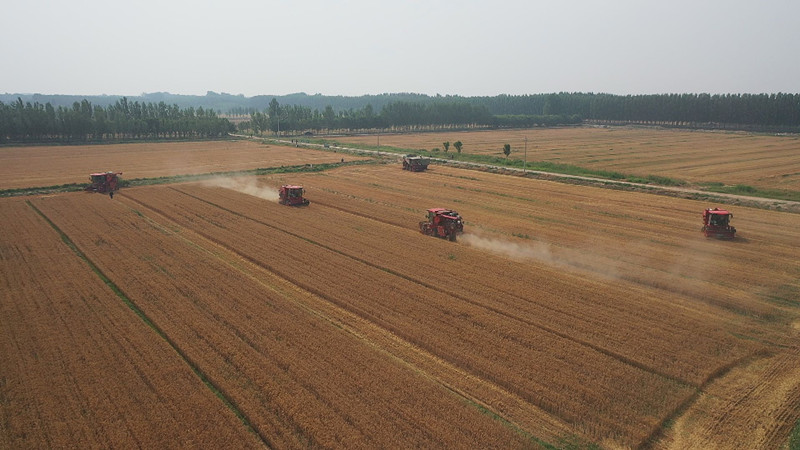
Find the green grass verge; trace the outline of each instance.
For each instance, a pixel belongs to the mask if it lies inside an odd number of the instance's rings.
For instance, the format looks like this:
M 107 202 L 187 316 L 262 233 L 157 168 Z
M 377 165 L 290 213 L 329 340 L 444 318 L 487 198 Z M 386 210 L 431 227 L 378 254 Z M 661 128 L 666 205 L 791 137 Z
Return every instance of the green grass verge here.
M 788 442 L 788 446 L 789 450 L 800 450 L 800 419 L 798 419 L 790 435 Z
M 773 189 L 764 189 L 742 184 L 732 185 L 725 185 L 721 183 L 710 183 L 703 186 L 702 189 L 711 192 L 732 194 L 771 199 L 791 201 L 796 201 L 800 202 L 800 192 L 796 191 Z
M 55 185 L 51 186 L 18 188 L 6 189 L 0 190 L 0 197 L 7 197 L 31 195 L 40 195 L 61 192 L 79 191 L 84 189 L 88 183 L 86 184 L 71 183 L 69 184 Z

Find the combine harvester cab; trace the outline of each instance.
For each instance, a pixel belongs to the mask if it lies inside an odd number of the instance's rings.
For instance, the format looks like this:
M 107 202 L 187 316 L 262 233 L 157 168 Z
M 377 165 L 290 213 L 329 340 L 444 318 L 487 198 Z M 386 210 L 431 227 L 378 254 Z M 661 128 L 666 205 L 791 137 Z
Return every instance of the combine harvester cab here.
M 419 222 L 420 232 L 426 235 L 438 237 L 452 241 L 456 241 L 457 235 L 463 234 L 463 220 L 457 212 L 452 210 L 441 208 L 433 208 L 428 210 L 427 221 Z
M 305 192 L 303 186 L 291 185 L 284 185 L 280 187 L 279 196 L 279 203 L 284 205 L 293 206 L 306 206 L 310 204 L 309 200 L 304 198 L 303 196 Z
M 430 162 L 428 158 L 424 158 L 420 156 L 412 155 L 405 155 L 403 158 L 403 170 L 408 170 L 414 172 L 420 172 L 426 170 Z
M 121 172 L 117 173 L 108 171 L 110 172 L 94 173 L 90 174 L 90 178 L 91 184 L 84 189 L 89 192 L 107 193 L 112 194 L 113 192 L 118 190 L 121 184 L 119 176 L 123 174 Z
M 704 210 L 703 217 L 703 225 L 702 230 L 705 236 L 709 238 L 711 237 L 721 239 L 733 239 L 737 230 L 730 224 L 730 220 L 734 215 L 728 211 L 716 208 Z

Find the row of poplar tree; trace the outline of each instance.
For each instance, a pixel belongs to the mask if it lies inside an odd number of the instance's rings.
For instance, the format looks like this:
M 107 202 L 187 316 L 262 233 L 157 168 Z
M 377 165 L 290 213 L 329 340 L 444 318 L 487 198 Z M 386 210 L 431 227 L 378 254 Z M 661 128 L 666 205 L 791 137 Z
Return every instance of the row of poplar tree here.
M 528 95 L 501 95 L 493 97 L 420 96 L 414 101 L 397 100 L 386 103 L 376 112 L 370 102 L 359 108 L 337 109 L 330 105 L 321 110 L 295 104 L 282 105 L 274 98 L 263 111 L 251 110 L 249 120 L 238 124 L 239 130 L 260 133 L 281 131 L 294 134 L 307 131 L 384 129 L 396 127 L 523 127 L 580 123 L 585 120 L 671 124 L 678 126 L 713 127 L 751 129 L 759 130 L 800 132 L 800 94 L 727 94 L 723 95 L 693 94 L 619 95 L 583 93 L 556 93 Z M 173 104 L 130 101 L 124 97 L 106 106 L 93 105 L 87 100 L 73 103 L 71 107 L 25 102 L 20 98 L 8 104 L 0 103 L 0 142 L 90 141 L 133 139 L 178 139 L 215 138 L 237 130 L 229 120 L 219 117 L 213 106 L 180 108 Z
M 105 107 L 93 105 L 88 101 L 74 102 L 72 107 L 54 107 L 49 103 L 25 103 L 20 99 L 10 104 L 0 103 L 0 141 L 22 142 L 127 140 L 132 139 L 162 139 L 215 138 L 236 130 L 227 119 L 218 117 L 215 110 L 191 107 L 182 109 L 175 105 L 168 105 L 163 102 L 151 103 L 130 102 L 124 97 Z
M 465 100 L 425 102 L 396 101 L 385 105 L 380 112 L 375 112 L 370 103 L 359 109 L 349 109 L 337 111 L 329 105 L 322 111 L 299 105 L 282 105 L 274 98 L 264 112 L 254 111 L 250 113 L 250 120 L 239 124 L 239 129 L 253 132 L 257 134 L 265 132 L 288 132 L 292 133 L 310 130 L 347 130 L 386 129 L 396 127 L 477 126 L 500 127 L 569 124 L 580 123 L 581 119 L 578 115 L 555 114 L 550 115 L 530 114 L 509 116 L 492 114 L 486 106 Z

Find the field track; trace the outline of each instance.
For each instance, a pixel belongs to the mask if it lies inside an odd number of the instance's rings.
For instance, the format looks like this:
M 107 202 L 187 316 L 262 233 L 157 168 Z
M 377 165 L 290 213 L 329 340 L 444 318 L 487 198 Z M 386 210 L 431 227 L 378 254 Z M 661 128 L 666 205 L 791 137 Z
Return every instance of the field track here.
M 736 239 L 729 242 L 705 239 L 699 231 L 701 214 L 706 202 L 579 186 L 438 166 L 424 173 L 408 173 L 393 165 L 361 165 L 319 172 L 233 178 L 227 183 L 187 183 L 123 189 L 115 197 L 78 193 L 0 200 L 0 261 L 3 269 L 0 287 L 0 446 L 53 446 L 86 443 L 90 446 L 163 445 L 163 441 L 246 447 L 440 447 L 517 448 L 595 443 L 605 447 L 780 448 L 800 415 L 800 306 L 799 215 L 735 206 Z M 428 207 L 456 208 L 466 219 L 466 233 L 455 243 L 423 236 L 416 228 Z M 310 207 L 283 207 L 263 193 L 287 183 L 305 185 Z M 240 185 L 260 186 L 249 195 L 237 190 Z

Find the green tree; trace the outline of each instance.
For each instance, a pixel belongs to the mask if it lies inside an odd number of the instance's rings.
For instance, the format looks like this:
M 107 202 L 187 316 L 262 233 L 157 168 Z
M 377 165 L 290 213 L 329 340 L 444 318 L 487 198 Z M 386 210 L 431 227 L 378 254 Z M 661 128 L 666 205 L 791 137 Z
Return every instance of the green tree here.
M 276 98 L 273 98 L 269 104 L 269 116 L 270 128 L 274 131 L 278 133 L 280 132 L 280 119 L 281 109 L 279 104 Z
M 449 141 L 445 141 L 444 143 L 443 141 L 444 152 L 447 153 L 449 149 L 450 145 L 450 143 Z
M 461 141 L 456 141 L 453 145 L 456 150 L 457 150 L 458 154 L 461 154 L 462 148 L 463 145 Z
M 333 128 L 336 117 L 333 107 L 331 105 L 327 105 L 324 110 L 322 114 L 325 127 L 329 128 Z
M 507 159 L 511 152 L 511 148 L 510 144 L 504 144 L 503 151 L 503 152 L 505 155 Z
M 265 131 L 269 128 L 269 119 L 266 114 L 259 112 L 252 112 L 251 115 L 251 126 L 255 134 L 259 134 Z

